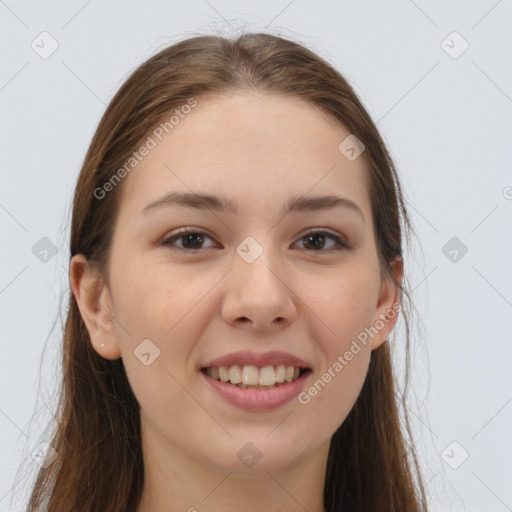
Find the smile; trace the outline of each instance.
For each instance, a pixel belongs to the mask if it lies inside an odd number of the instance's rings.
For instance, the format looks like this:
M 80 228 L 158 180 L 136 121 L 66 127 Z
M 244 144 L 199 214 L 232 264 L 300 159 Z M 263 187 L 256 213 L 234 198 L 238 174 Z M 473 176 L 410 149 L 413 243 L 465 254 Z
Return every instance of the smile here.
M 284 383 L 289 383 L 295 381 L 309 369 L 282 365 L 258 367 L 254 365 L 246 365 L 242 366 L 235 364 L 230 366 L 211 367 L 203 368 L 202 371 L 208 376 L 218 381 L 231 384 L 243 389 L 273 389 Z
M 217 396 L 226 402 L 242 410 L 258 412 L 267 411 L 277 408 L 292 400 L 299 395 L 304 388 L 306 380 L 311 373 L 311 369 L 280 365 L 276 367 L 268 366 L 259 368 L 253 365 L 210 367 L 202 368 L 200 373 Z

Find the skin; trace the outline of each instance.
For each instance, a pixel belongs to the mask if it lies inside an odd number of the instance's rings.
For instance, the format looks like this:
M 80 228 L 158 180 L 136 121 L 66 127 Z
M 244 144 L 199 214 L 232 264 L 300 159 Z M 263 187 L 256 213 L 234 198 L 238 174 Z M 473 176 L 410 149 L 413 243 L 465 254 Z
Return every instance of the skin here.
M 105 359 L 123 358 L 129 381 L 141 407 L 142 440 L 146 476 L 143 497 L 137 512 L 189 511 L 323 511 L 323 491 L 330 438 L 352 409 L 367 373 L 371 352 L 385 342 L 396 320 L 395 315 L 359 352 L 306 406 L 295 399 L 269 412 L 246 412 L 224 401 L 205 381 L 198 369 L 209 360 L 240 350 L 283 350 L 309 362 L 313 370 L 303 389 L 307 389 L 348 350 L 359 334 L 388 312 L 399 299 L 398 289 L 379 270 L 368 191 L 366 163 L 362 157 L 350 162 L 337 148 L 350 133 L 344 126 L 300 100 L 252 93 L 198 99 L 198 104 L 124 180 L 120 210 L 114 232 L 108 279 L 103 281 L 80 254 L 73 257 L 70 270 L 71 285 L 95 350 Z M 144 207 L 170 191 L 208 193 L 236 198 L 240 207 L 238 215 L 176 206 L 153 208 L 142 214 Z M 344 206 L 322 211 L 280 214 L 290 195 L 325 195 L 334 193 L 350 199 L 360 207 L 362 215 Z M 184 226 L 207 233 L 196 254 L 181 236 L 169 247 L 160 243 Z M 325 253 L 337 243 L 328 237 L 309 244 L 304 235 L 312 229 L 326 229 L 345 237 L 352 248 Z M 146 367 L 133 352 L 147 337 L 160 349 L 160 356 Z M 235 250 L 250 235 L 264 250 L 253 263 L 247 263 Z M 261 459 L 251 468 L 244 466 L 236 455 L 250 441 L 261 451 Z M 396 280 L 401 281 L 403 265 L 398 260 L 393 267 Z

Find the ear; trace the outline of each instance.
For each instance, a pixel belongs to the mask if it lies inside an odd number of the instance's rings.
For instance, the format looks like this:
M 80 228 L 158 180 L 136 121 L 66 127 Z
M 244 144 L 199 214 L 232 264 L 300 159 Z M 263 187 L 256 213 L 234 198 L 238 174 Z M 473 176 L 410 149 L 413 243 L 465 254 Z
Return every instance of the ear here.
M 92 345 L 95 351 L 104 358 L 113 360 L 122 357 L 116 334 L 113 316 L 111 312 L 111 302 L 109 290 L 98 273 L 92 270 L 84 255 L 78 254 L 71 259 L 70 266 L 70 285 L 76 300 L 83 320 L 89 333 Z
M 373 336 L 371 346 L 373 350 L 379 347 L 386 341 L 398 318 L 401 302 L 401 296 L 400 287 L 403 275 L 403 262 L 402 258 L 398 256 L 391 264 L 392 274 L 397 284 L 396 285 L 388 274 L 382 278 L 378 302 L 372 325 L 372 327 L 377 333 Z

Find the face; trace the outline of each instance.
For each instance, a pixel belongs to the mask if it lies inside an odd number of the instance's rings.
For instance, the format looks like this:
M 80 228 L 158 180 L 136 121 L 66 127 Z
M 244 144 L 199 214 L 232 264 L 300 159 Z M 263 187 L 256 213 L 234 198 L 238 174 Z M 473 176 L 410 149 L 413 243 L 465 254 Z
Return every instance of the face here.
M 72 284 L 95 349 L 105 358 L 122 357 L 133 391 L 140 405 L 143 434 L 155 444 L 209 467 L 240 472 L 249 470 L 243 459 L 258 452 L 262 456 L 252 471 L 287 469 L 327 448 L 330 438 L 352 409 L 365 379 L 372 350 L 383 344 L 396 319 L 396 288 L 379 271 L 368 189 L 368 171 L 362 156 L 351 162 L 337 147 L 351 133 L 333 119 L 297 99 L 249 94 L 198 99 L 198 105 L 124 178 L 122 200 L 113 237 L 108 280 L 99 298 L 102 309 L 88 309 L 78 278 Z M 272 389 L 243 389 L 217 379 L 226 374 L 237 382 L 237 363 L 244 383 L 284 380 Z M 160 200 L 169 193 L 216 196 L 220 201 L 180 202 Z M 310 201 L 325 196 L 338 196 L 338 201 Z M 300 367 L 298 380 L 288 383 L 286 377 L 295 374 Z

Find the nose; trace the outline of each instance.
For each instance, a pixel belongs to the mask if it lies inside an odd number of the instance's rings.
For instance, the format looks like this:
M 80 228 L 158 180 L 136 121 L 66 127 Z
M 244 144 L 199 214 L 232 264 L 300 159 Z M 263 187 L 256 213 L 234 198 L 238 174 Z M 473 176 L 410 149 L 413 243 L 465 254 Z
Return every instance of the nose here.
M 241 259 L 235 262 L 235 266 L 228 276 L 227 291 L 222 306 L 222 315 L 225 321 L 232 326 L 248 328 L 259 331 L 282 329 L 294 322 L 297 315 L 297 309 L 294 302 L 296 296 L 287 281 L 285 272 L 272 268 L 270 259 L 264 253 L 252 263 L 248 263 Z

